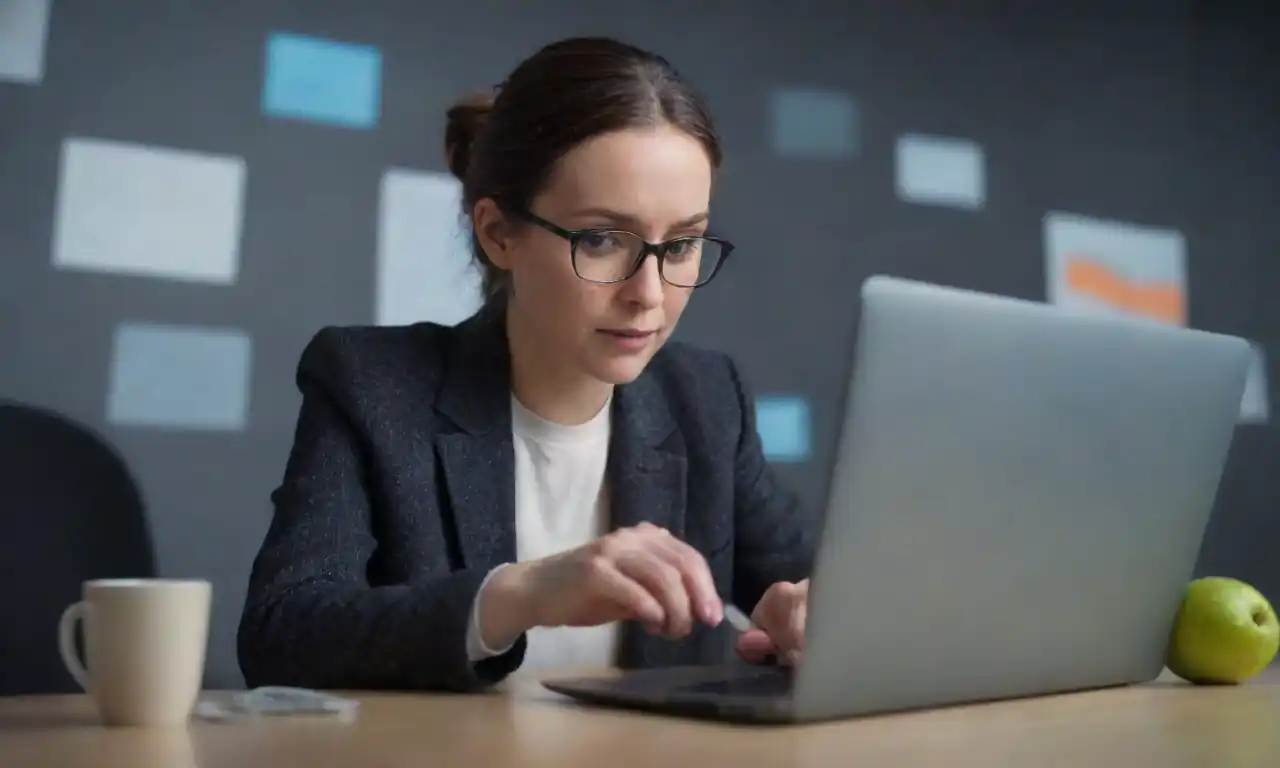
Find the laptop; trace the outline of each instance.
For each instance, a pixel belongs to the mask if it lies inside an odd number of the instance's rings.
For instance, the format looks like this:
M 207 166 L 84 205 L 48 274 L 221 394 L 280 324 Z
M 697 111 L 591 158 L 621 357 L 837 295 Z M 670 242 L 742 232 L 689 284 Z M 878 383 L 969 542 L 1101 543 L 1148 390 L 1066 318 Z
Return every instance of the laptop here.
M 879 276 L 864 282 L 852 373 L 810 590 L 804 657 L 797 668 L 735 666 L 638 670 L 615 677 L 545 681 L 551 691 L 594 703 L 746 722 L 802 722 L 1149 682 L 1162 672 L 1168 633 L 1195 564 L 1234 432 L 1246 380 L 1251 349 L 1242 339 L 1137 319 L 1073 311 L 1027 301 Z

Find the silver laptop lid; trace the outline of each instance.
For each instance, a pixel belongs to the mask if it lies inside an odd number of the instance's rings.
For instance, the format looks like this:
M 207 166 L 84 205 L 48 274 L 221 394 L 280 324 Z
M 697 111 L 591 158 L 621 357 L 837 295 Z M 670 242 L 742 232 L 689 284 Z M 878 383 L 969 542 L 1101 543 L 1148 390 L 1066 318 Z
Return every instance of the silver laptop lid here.
M 877 276 L 864 283 L 857 348 L 810 602 L 805 660 L 799 671 L 794 706 L 801 719 L 1078 689 L 1150 679 L 1161 671 L 1166 638 L 1185 583 L 1191 576 L 1234 430 L 1246 378 L 1250 347 L 1241 339 L 1143 321 L 1072 313 L 1047 305 Z

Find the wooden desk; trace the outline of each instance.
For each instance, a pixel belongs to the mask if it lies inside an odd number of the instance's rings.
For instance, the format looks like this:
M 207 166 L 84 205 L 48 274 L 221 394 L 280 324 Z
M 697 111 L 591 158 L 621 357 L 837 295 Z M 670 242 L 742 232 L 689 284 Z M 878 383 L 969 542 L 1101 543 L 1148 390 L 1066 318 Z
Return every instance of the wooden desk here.
M 1145 686 L 792 727 L 738 727 L 584 708 L 546 692 L 530 680 L 515 681 L 507 692 L 480 696 L 360 694 L 363 704 L 357 722 L 293 719 L 218 724 L 198 721 L 179 729 L 108 729 L 98 725 L 90 703 L 84 696 L 0 698 L 0 765 L 11 768 L 267 768 L 349 766 L 363 768 L 443 766 L 487 767 L 678 766 L 746 768 L 750 766 L 932 766 L 1135 766 L 1236 768 L 1280 766 L 1280 670 L 1275 669 L 1242 687 L 1196 688 L 1167 679 Z

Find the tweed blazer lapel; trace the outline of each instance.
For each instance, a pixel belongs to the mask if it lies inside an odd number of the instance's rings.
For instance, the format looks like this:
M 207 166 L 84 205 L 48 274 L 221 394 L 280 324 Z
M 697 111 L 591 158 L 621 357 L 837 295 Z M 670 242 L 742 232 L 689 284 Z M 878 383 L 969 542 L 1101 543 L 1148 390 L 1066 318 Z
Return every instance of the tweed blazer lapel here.
M 612 430 L 607 475 L 611 493 L 611 528 L 631 527 L 646 522 L 667 529 L 675 536 L 683 538 L 685 529 L 686 497 L 688 464 L 685 447 L 660 384 L 652 374 L 644 373 L 633 382 L 616 388 L 612 417 Z M 618 664 L 625 668 L 697 663 L 696 649 L 688 644 L 678 644 L 648 635 L 639 625 L 629 622 L 623 625 L 618 652 Z
M 514 458 L 511 429 L 509 352 L 505 331 L 505 313 L 501 306 L 488 306 L 459 327 L 448 355 L 446 374 L 437 401 L 437 410 L 457 427 L 457 431 L 438 433 L 435 443 L 449 500 L 449 508 L 465 565 L 471 568 L 489 568 L 516 558 L 514 480 Z

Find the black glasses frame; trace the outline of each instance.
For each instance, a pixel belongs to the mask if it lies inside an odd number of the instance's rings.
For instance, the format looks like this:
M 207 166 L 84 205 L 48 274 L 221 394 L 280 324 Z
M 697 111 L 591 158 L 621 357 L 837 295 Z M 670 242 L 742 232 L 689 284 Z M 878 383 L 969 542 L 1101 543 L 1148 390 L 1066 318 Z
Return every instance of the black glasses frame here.
M 570 245 L 571 266 L 579 279 L 596 284 L 613 284 L 627 281 L 637 273 L 648 256 L 652 255 L 658 259 L 659 274 L 664 282 L 676 287 L 695 288 L 707 285 L 718 273 L 734 250 L 734 244 L 721 238 L 706 235 L 677 237 L 660 243 L 652 243 L 632 232 L 620 229 L 600 228 L 568 229 L 555 224 L 527 211 L 522 211 L 517 214 L 529 222 L 568 241 Z M 585 278 L 580 274 L 576 261 L 576 255 L 579 243 L 585 236 L 611 233 L 624 234 L 638 239 L 642 244 L 641 250 L 631 268 L 622 278 L 604 281 Z M 672 245 L 691 240 L 703 240 L 717 243 L 722 250 L 717 263 L 706 279 L 693 285 L 682 285 L 665 278 L 665 260 Z

